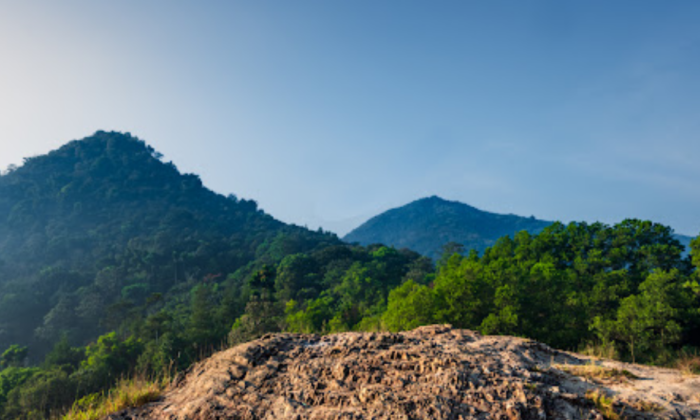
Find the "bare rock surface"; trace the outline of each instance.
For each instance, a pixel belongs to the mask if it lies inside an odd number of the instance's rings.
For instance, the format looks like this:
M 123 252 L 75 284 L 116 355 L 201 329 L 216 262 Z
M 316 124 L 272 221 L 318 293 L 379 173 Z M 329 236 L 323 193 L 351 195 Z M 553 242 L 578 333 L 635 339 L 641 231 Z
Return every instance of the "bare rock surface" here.
M 449 326 L 430 326 L 403 333 L 345 333 L 326 336 L 287 334 L 274 334 L 218 353 L 193 367 L 174 381 L 169 391 L 158 401 L 137 409 L 127 410 L 108 416 L 110 420 L 160 419 L 164 420 L 255 419 L 265 420 L 298 419 L 541 419 L 667 418 L 672 419 L 700 418 L 700 379 L 696 376 L 684 376 L 678 371 L 592 359 L 571 353 L 557 351 L 537 342 L 508 336 L 483 336 L 468 330 L 453 329 Z M 576 375 L 576 366 L 599 369 L 625 369 L 633 379 L 600 381 Z M 602 402 L 595 403 L 595 394 L 605 396 Z

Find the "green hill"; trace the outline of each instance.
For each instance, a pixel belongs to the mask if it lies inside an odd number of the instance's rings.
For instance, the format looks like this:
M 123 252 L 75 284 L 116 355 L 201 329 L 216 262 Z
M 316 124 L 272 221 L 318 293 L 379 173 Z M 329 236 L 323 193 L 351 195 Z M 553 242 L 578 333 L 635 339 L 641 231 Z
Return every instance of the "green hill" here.
M 481 253 L 503 236 L 512 235 L 522 230 L 535 234 L 551 224 L 551 222 L 530 218 L 486 212 L 463 203 L 445 200 L 435 196 L 414 201 L 402 207 L 389 210 L 371 219 L 346 235 L 343 240 L 352 243 L 356 242 L 365 245 L 376 243 L 382 243 L 400 248 L 408 248 L 435 259 L 439 257 L 443 246 L 451 242 L 463 244 L 466 250 L 474 249 Z
M 0 176 L 0 349 L 17 343 L 31 346 L 33 357 L 39 357 L 66 333 L 72 343 L 86 343 L 119 324 L 119 319 L 130 316 L 130 310 L 158 297 L 172 305 L 205 278 L 222 280 L 253 261 L 274 261 L 289 253 L 308 251 L 322 244 L 339 242 L 334 236 L 283 224 L 259 209 L 254 201 L 222 196 L 203 187 L 198 175 L 180 173 L 173 164 L 161 161 L 161 156 L 142 141 L 128 134 L 97 132 L 94 136 L 72 142 L 46 155 L 26 159 L 23 165 Z

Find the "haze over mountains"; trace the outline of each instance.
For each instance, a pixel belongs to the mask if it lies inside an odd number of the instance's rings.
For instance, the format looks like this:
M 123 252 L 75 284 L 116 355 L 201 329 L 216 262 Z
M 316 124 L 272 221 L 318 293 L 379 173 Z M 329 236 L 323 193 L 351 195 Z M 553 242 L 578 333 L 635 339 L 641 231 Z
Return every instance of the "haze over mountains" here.
M 535 235 L 554 222 L 537 219 L 533 216 L 525 217 L 509 214 L 500 214 L 483 211 L 464 203 L 446 200 L 436 196 L 432 196 L 414 201 L 401 207 L 391 209 L 372 218 L 343 237 L 344 241 L 366 245 L 380 243 L 397 247 L 411 249 L 437 260 L 440 256 L 444 245 L 452 242 L 464 245 L 465 251 L 475 250 L 481 253 L 496 242 L 500 238 L 507 235 L 512 237 L 516 233 L 523 230 Z M 692 238 L 684 235 L 674 235 L 688 250 Z
M 0 350 L 14 343 L 29 344 L 34 358 L 45 352 L 64 334 L 75 344 L 85 343 L 120 323 L 120 317 L 129 317 L 152 296 L 182 297 L 207 274 L 224 278 L 257 258 L 274 260 L 270 253 L 310 250 L 320 243 L 338 243 L 335 237 L 284 224 L 257 208 L 255 201 L 217 194 L 204 187 L 196 174 L 180 174 L 174 164 L 161 161 L 159 154 L 140 140 L 128 134 L 99 132 L 93 136 L 69 143 L 45 155 L 25 159 L 24 165 L 0 177 Z

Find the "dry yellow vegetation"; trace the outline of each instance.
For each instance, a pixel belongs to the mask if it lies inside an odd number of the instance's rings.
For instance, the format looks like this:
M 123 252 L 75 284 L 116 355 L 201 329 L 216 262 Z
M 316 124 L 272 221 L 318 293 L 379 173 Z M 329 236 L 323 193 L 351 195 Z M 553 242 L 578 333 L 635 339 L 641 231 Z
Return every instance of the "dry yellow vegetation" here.
M 158 399 L 167 387 L 170 381 L 169 377 L 155 380 L 137 376 L 133 378 L 120 380 L 118 385 L 105 394 L 92 394 L 81 399 L 76 402 L 68 413 L 59 418 L 62 420 L 98 420 L 112 413 L 120 411 L 127 408 L 133 408 L 142 406 Z

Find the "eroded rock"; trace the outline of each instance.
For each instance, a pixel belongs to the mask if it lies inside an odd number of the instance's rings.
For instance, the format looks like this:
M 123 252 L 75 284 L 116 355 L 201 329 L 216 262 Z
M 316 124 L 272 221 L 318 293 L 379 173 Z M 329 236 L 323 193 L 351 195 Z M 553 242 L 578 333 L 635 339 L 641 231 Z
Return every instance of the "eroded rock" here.
M 346 333 L 327 336 L 285 334 L 269 335 L 257 340 L 219 353 L 192 368 L 185 376 L 179 378 L 161 400 L 148 406 L 113 414 L 109 419 L 200 420 L 227 419 L 266 420 L 299 419 L 456 419 L 603 419 L 603 412 L 585 394 L 596 386 L 573 378 L 555 367 L 556 363 L 581 364 L 588 362 L 572 354 L 557 351 L 539 343 L 512 337 L 483 337 L 474 332 L 442 325 L 424 327 L 404 333 Z M 699 407 L 687 405 L 675 406 L 663 412 L 643 412 L 619 400 L 616 404 L 623 410 L 626 418 L 693 418 Z M 620 391 L 603 389 L 612 394 Z M 673 401 L 684 401 L 675 395 Z

